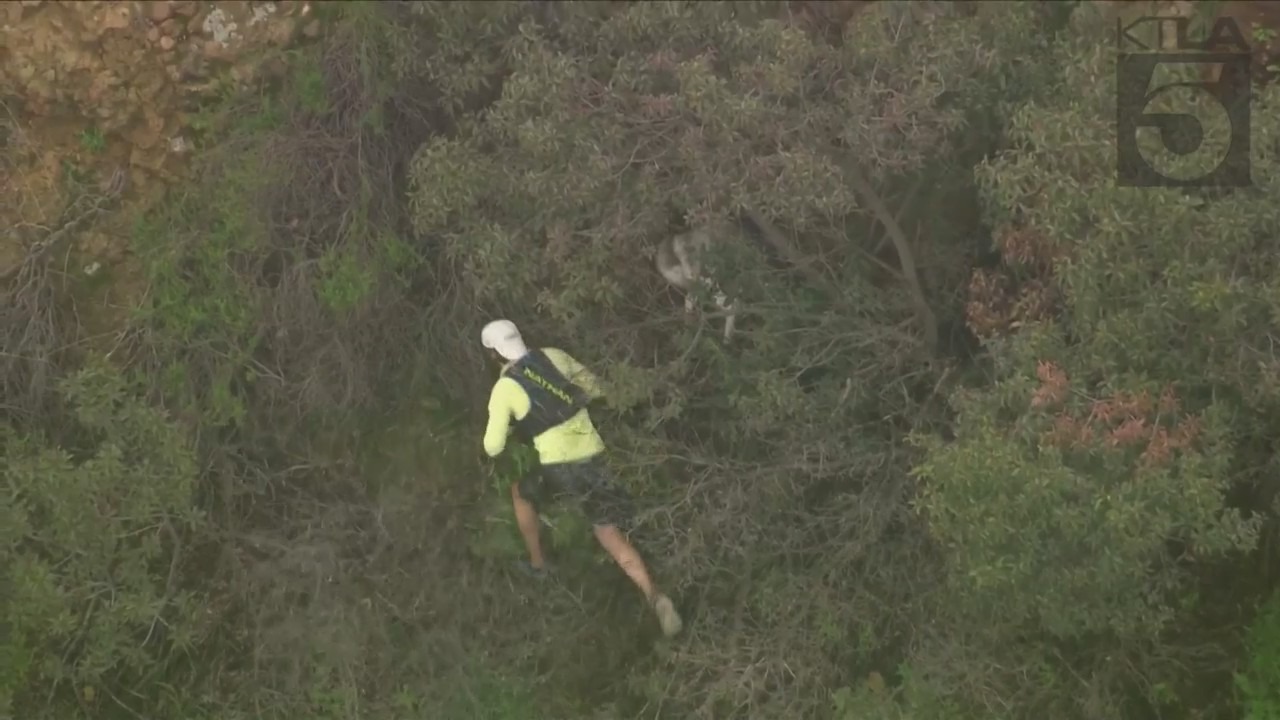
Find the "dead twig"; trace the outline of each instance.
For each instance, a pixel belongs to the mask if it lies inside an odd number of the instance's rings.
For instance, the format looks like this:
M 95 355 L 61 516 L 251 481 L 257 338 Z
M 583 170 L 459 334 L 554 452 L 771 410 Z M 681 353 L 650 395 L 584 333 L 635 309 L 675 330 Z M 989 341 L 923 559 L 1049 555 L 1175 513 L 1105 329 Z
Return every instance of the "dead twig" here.
M 932 353 L 936 350 L 938 333 L 936 317 L 929 305 L 919 280 L 919 275 L 909 241 L 894 215 L 867 179 L 852 163 L 848 161 L 845 168 L 847 177 L 855 190 L 884 227 L 896 250 L 902 269 L 902 276 L 908 286 L 924 336 L 925 347 Z
M 748 208 L 743 212 L 749 220 L 757 226 L 766 242 L 799 271 L 816 287 L 827 293 L 829 297 L 839 297 L 839 295 L 827 280 L 809 267 L 809 264 L 784 237 L 780 231 L 761 213 L 753 208 Z
M 80 198 L 73 202 L 65 213 L 76 213 L 60 224 L 57 230 L 52 231 L 45 237 L 32 244 L 23 262 L 0 276 L 0 282 L 7 282 L 15 276 L 21 275 L 25 269 L 28 273 L 32 267 L 42 262 L 52 251 L 89 221 L 107 210 L 108 204 L 119 198 L 124 188 L 123 173 L 118 169 L 107 183 L 105 192 L 88 200 L 88 207 L 78 212 L 74 212 L 80 203 Z

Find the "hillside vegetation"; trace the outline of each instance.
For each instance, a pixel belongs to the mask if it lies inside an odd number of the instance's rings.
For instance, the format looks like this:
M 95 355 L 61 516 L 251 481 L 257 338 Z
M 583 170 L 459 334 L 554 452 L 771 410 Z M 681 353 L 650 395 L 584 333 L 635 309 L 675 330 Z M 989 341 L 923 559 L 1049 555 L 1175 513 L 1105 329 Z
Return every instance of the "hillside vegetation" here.
M 1259 82 L 1252 101 L 1252 186 L 1234 189 L 1130 188 L 1117 185 L 1115 8 L 1105 3 L 346 3 L 308 5 L 311 40 L 257 56 L 261 73 L 208 94 L 190 112 L 191 171 L 130 220 L 136 300 L 106 343 L 79 322 L 90 283 L 37 233 L 0 292 L 5 362 L 0 500 L 0 718 L 246 720 L 739 720 L 1280 719 L 1280 595 L 1276 595 L 1280 460 L 1280 253 L 1280 95 Z M 554 577 L 538 584 L 510 570 L 523 553 L 506 488 L 531 465 L 528 447 L 489 462 L 479 445 L 495 366 L 478 340 L 493 317 L 513 319 L 533 344 L 562 347 L 603 376 L 610 395 L 592 414 L 641 513 L 634 539 L 686 617 L 685 633 L 665 641 L 640 598 L 567 508 L 548 513 Z M 716 247 L 716 278 L 742 309 L 730 343 L 715 312 L 688 313 L 652 265 L 658 241 L 696 225 L 747 217 L 763 232 Z M 77 175 L 82 204 L 120 192 Z M 1204 137 L 1226 137 L 1228 116 L 1201 112 Z M 1188 63 L 1161 77 L 1195 81 L 1203 69 Z M 1270 47 L 1266 29 L 1244 25 L 1250 40 Z M 94 230 L 98 206 L 67 237 Z M 1193 32 L 1217 10 L 1200 6 Z

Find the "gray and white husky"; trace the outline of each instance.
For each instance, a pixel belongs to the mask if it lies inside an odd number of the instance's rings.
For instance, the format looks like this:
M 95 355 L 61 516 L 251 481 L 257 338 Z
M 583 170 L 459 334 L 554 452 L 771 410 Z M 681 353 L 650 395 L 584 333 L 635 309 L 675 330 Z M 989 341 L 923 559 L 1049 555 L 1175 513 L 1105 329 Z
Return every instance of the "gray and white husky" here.
M 663 277 L 671 284 L 685 293 L 685 310 L 692 313 L 695 308 L 695 297 L 698 286 L 702 285 L 712 292 L 717 308 L 726 313 L 724 332 L 725 342 L 731 339 L 734 330 L 736 317 L 736 304 L 730 301 L 714 279 L 707 276 L 702 267 L 702 258 L 712 245 L 724 236 L 719 227 L 710 226 L 698 228 L 666 239 L 657 247 L 656 266 Z

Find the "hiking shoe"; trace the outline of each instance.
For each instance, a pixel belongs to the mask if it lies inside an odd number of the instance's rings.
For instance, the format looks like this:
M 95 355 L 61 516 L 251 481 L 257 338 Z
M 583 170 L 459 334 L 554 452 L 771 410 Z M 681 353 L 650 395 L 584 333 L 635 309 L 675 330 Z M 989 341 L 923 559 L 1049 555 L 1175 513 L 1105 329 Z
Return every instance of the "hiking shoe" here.
M 527 560 L 520 560 L 515 563 L 515 568 L 522 573 L 536 580 L 542 580 L 549 576 L 549 568 L 545 566 L 542 568 L 536 568 Z
M 669 638 L 674 636 L 682 630 L 682 619 L 669 598 L 664 594 L 658 594 L 655 598 L 652 605 L 660 623 L 664 635 Z

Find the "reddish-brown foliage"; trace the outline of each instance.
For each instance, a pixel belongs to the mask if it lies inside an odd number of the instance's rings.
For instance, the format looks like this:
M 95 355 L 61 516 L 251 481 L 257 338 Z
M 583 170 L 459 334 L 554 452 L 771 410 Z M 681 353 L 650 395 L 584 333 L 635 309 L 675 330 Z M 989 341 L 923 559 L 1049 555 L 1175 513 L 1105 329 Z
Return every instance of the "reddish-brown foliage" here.
M 1061 249 L 1043 234 L 1029 227 L 1010 225 L 997 232 L 995 240 L 1001 252 L 1002 266 L 999 270 L 976 269 L 971 276 L 968 301 L 966 305 L 966 320 L 971 331 L 980 338 L 985 339 L 1015 329 L 1025 323 L 1042 320 L 1051 316 L 1056 307 L 1058 296 L 1054 279 L 1054 266 L 1063 256 Z M 1013 278 L 1028 275 L 1018 280 Z
M 1033 396 L 1031 404 L 1033 408 L 1046 407 L 1059 404 L 1065 400 L 1068 391 L 1069 379 L 1065 372 L 1057 365 L 1051 362 L 1039 361 L 1037 368 L 1037 376 L 1042 383 Z
M 1041 232 L 1027 226 L 1007 226 L 996 234 L 996 242 L 1001 251 L 1002 259 L 1006 264 L 1026 267 L 1036 270 L 1045 275 L 1052 274 L 1053 265 L 1062 255 L 1061 250 Z
M 997 335 L 1007 329 L 1011 321 L 1011 292 L 1007 279 L 999 273 L 985 269 L 978 269 L 973 272 L 970 281 L 968 291 L 969 300 L 966 304 L 966 321 L 971 331 L 978 337 L 984 339 Z
M 1137 393 L 1121 392 L 1091 402 L 1086 413 L 1064 409 L 1054 415 L 1051 428 L 1042 434 L 1042 440 L 1048 445 L 1064 449 L 1085 449 L 1098 438 L 1104 447 L 1111 449 L 1143 447 L 1138 463 L 1145 468 L 1156 467 L 1168 462 L 1175 451 L 1189 449 L 1199 436 L 1202 425 L 1200 418 L 1192 416 L 1178 417 L 1179 402 L 1174 387 L 1168 384 L 1156 400 L 1145 390 Z M 1065 398 L 1069 381 L 1065 372 L 1053 362 L 1041 361 L 1036 368 L 1040 386 L 1033 394 L 1030 403 L 1032 408 L 1047 408 L 1059 403 Z

